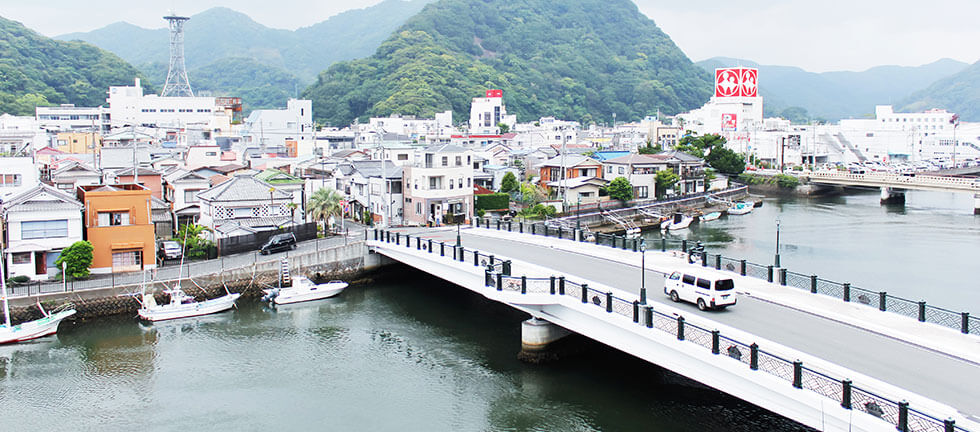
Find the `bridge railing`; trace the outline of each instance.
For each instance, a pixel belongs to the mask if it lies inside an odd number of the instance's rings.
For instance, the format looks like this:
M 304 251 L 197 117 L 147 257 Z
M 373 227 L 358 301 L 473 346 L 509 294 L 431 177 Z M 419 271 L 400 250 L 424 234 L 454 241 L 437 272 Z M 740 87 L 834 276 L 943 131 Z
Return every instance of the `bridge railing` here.
M 373 240 L 428 253 L 437 259 L 467 263 L 471 262 L 484 273 L 484 286 L 488 289 L 518 293 L 574 297 L 576 304 L 605 311 L 613 321 L 631 320 L 634 324 L 675 337 L 680 341 L 696 345 L 715 355 L 728 357 L 742 363 L 744 367 L 771 375 L 802 391 L 810 391 L 832 400 L 847 409 L 858 410 L 879 418 L 895 426 L 899 431 L 914 432 L 969 432 L 950 419 L 942 419 L 914 408 L 906 401 L 880 394 L 846 378 L 837 376 L 833 373 L 804 365 L 802 361 L 794 361 L 764 349 L 757 344 L 723 334 L 719 331 L 687 322 L 683 316 L 666 311 L 656 310 L 650 305 L 641 304 L 638 299 L 623 298 L 615 293 L 596 289 L 583 282 L 574 281 L 564 276 L 543 278 L 510 275 L 510 260 L 459 247 L 455 244 L 429 239 L 375 230 Z M 446 249 L 452 249 L 453 255 L 445 254 Z M 719 258 L 716 262 L 720 265 L 723 260 Z
M 846 282 L 836 282 L 813 275 L 807 275 L 772 266 L 754 263 L 731 257 L 705 252 L 699 261 L 703 266 L 731 272 L 798 289 L 807 290 L 813 294 L 825 295 L 840 299 L 845 302 L 855 303 L 875 308 L 881 311 L 895 313 L 916 319 L 920 322 L 936 324 L 958 330 L 962 333 L 980 335 L 980 318 L 967 312 L 959 312 L 929 304 L 925 301 L 915 301 L 881 291 L 876 291 L 852 285 Z M 552 237 L 591 243 L 637 252 L 643 240 L 620 235 L 583 232 L 577 235 L 575 230 L 549 228 L 540 223 L 525 223 L 513 221 L 500 224 L 500 230 Z M 655 250 L 687 253 L 693 244 L 686 240 L 662 239 L 645 243 L 649 251 Z M 497 224 L 484 222 L 482 227 L 497 229 Z
M 923 175 L 906 175 L 891 173 L 884 173 L 876 172 L 864 174 L 856 174 L 841 172 L 828 172 L 816 171 L 804 175 L 812 180 L 825 180 L 846 181 L 858 183 L 873 183 L 885 185 L 899 185 L 904 184 L 937 187 L 950 187 L 980 191 L 980 181 L 970 178 Z

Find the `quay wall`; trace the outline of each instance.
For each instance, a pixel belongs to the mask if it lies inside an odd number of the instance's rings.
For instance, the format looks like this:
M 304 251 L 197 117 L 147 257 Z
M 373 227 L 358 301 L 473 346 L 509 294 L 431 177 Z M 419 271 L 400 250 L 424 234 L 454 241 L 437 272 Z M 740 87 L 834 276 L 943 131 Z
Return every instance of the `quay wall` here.
M 112 315 L 131 314 L 135 316 L 139 305 L 132 295 L 141 291 L 140 283 L 68 292 L 51 293 L 10 299 L 11 321 L 15 323 L 41 318 L 37 303 L 49 310 L 66 302 L 73 303 L 77 312 L 71 319 L 82 320 Z M 323 250 L 292 254 L 288 257 L 291 275 L 305 275 L 315 280 L 343 279 L 354 285 L 370 281 L 371 272 L 390 262 L 387 258 L 377 254 L 371 254 L 363 240 Z M 261 289 L 276 285 L 278 279 L 280 261 L 266 261 L 233 268 L 221 268 L 216 261 L 213 273 L 180 279 L 182 289 L 199 300 L 216 297 L 227 291 L 241 293 L 243 298 L 260 298 L 263 294 Z M 162 303 L 170 300 L 162 291 L 173 286 L 177 280 L 147 282 L 147 290 L 154 292 L 157 302 Z

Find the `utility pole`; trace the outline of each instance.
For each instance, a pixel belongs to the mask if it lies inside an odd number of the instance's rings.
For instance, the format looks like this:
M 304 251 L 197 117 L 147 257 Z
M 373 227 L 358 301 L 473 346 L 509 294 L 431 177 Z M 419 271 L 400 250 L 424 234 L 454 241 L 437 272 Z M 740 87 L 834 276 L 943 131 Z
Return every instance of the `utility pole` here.
M 566 178 L 566 156 L 565 158 L 566 150 L 566 143 L 567 139 L 565 133 L 565 126 L 559 126 L 559 130 L 561 133 L 562 142 L 561 151 L 561 164 L 560 187 L 562 203 L 562 212 L 566 211 L 565 207 L 566 189 L 567 185 Z
M 135 124 L 131 124 L 131 134 L 133 150 L 133 157 L 134 183 L 139 184 L 138 180 L 137 157 L 137 149 L 136 151 L 137 142 L 135 132 Z

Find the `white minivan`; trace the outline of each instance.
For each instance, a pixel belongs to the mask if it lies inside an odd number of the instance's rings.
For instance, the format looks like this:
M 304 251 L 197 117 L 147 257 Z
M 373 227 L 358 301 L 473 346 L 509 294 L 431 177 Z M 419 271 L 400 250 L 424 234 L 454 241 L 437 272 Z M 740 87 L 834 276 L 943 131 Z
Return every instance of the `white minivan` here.
M 690 274 L 679 272 L 673 272 L 665 282 L 664 292 L 676 303 L 682 300 L 697 304 L 698 308 L 703 311 L 709 309 L 723 309 L 737 302 L 733 279 L 718 279 L 698 277 Z

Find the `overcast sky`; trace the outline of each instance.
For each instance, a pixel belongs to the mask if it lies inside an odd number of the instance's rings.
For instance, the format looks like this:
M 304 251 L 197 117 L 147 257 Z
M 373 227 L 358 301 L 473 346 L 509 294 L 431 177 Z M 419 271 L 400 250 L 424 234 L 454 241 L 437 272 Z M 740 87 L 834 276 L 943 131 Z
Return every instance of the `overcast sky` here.
M 691 59 L 696 61 L 715 56 L 745 58 L 764 64 L 790 65 L 816 72 L 832 70 L 863 70 L 876 65 L 891 64 L 916 66 L 947 57 L 970 63 L 980 60 L 980 26 L 975 23 L 980 14 L 979 0 L 684 0 L 635 0 L 641 10 L 653 19 Z M 337 0 L 321 1 L 299 0 L 163 0 L 154 2 L 139 0 L 95 0 L 86 2 L 75 0 L 0 0 L 0 16 L 16 20 L 47 36 L 95 29 L 117 21 L 123 21 L 149 28 L 164 28 L 163 15 L 171 9 L 182 15 L 192 15 L 215 6 L 225 6 L 245 13 L 261 24 L 276 28 L 293 29 L 314 24 L 345 10 L 373 5 L 381 0 Z

